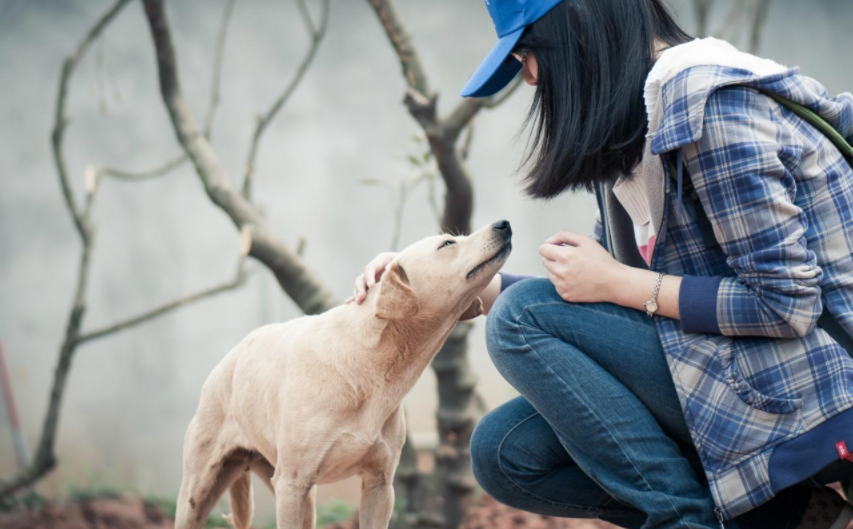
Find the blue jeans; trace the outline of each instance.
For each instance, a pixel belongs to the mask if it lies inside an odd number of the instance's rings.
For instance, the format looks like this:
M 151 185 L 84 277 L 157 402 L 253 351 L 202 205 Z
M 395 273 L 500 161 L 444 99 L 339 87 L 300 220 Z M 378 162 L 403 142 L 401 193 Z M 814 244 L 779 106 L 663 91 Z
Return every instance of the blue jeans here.
M 522 395 L 490 412 L 475 428 L 470 446 L 474 475 L 483 488 L 498 501 L 519 509 L 547 515 L 574 518 L 599 518 L 625 528 L 739 528 L 735 520 L 721 524 L 691 438 L 653 321 L 644 312 L 608 303 L 569 303 L 560 298 L 550 280 L 537 278 L 516 282 L 499 295 L 488 316 L 486 336 L 488 350 L 499 372 Z M 785 512 L 780 521 L 772 527 L 794 527 L 799 520 L 797 513 Z

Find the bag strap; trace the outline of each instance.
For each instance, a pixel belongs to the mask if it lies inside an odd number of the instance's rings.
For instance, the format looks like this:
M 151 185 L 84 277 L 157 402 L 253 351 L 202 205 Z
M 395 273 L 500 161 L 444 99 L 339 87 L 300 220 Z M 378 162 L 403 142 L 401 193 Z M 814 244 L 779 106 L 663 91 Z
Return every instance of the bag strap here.
M 823 134 L 838 148 L 849 163 L 853 166 L 853 147 L 842 134 L 829 123 L 820 115 L 805 106 L 774 93 L 763 89 L 758 89 L 763 93 L 787 108 L 813 126 Z

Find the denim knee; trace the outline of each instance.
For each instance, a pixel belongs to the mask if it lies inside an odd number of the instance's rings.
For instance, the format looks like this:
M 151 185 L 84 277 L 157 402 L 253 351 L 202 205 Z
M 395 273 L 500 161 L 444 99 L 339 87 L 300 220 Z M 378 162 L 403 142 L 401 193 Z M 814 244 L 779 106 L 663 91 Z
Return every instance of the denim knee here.
M 490 496 L 503 503 L 509 504 L 516 495 L 508 489 L 508 483 L 501 469 L 500 450 L 506 428 L 504 421 L 494 411 L 487 414 L 475 427 L 470 442 L 470 454 L 472 469 L 475 479 Z
M 552 283 L 546 278 L 530 278 L 515 283 L 499 294 L 488 314 L 486 324 L 486 343 L 488 352 L 500 372 L 505 355 L 518 352 L 524 348 L 524 340 L 519 330 L 519 321 L 526 308 L 539 302 L 561 300 Z

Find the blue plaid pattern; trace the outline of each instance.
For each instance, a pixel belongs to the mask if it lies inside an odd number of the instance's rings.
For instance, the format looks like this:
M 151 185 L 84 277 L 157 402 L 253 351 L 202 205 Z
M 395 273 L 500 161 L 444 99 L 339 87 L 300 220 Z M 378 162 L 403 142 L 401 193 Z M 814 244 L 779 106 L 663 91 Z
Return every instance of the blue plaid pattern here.
M 761 78 L 749 71 L 719 66 L 698 66 L 683 71 L 663 86 L 664 120 L 649 136 L 652 153 L 661 155 L 682 149 L 688 172 L 720 246 L 707 249 L 698 228 L 693 201 L 685 199 L 681 210 L 675 207 L 676 187 L 668 178 L 665 205 L 650 268 L 683 277 L 680 301 L 681 321 L 657 316 L 657 326 L 683 409 L 721 516 L 728 519 L 754 508 L 773 496 L 769 463 L 774 448 L 807 432 L 853 406 L 853 359 L 816 322 L 826 305 L 848 332 L 853 334 L 853 170 L 829 140 L 799 117 L 756 89 L 769 90 L 818 112 L 845 136 L 853 140 L 853 96 L 847 93 L 831 99 L 822 85 L 794 70 Z M 601 243 L 603 225 L 597 220 L 592 236 Z

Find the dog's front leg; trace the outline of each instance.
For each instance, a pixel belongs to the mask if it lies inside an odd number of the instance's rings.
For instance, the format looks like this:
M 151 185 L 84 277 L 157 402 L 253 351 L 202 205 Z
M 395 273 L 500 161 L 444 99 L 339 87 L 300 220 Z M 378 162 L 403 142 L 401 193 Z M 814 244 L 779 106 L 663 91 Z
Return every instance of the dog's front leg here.
M 380 471 L 362 474 L 362 494 L 359 517 L 359 529 L 387 529 L 393 512 L 395 495 L 393 487 L 393 470 L 384 469 Z
M 313 529 L 314 521 L 314 502 L 313 485 L 289 480 L 281 477 L 275 482 L 276 514 L 277 529 Z M 308 513 L 309 503 L 312 511 Z

